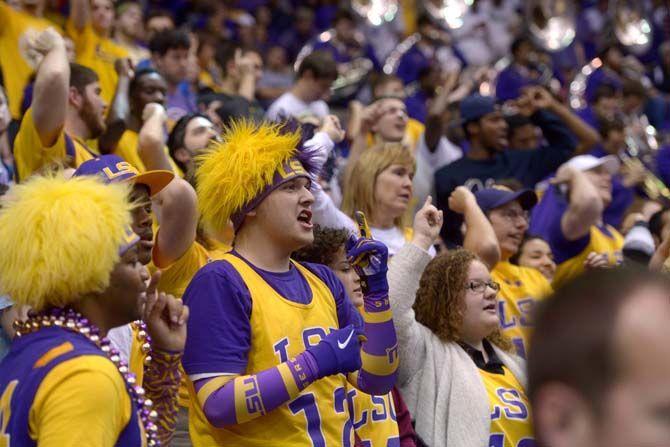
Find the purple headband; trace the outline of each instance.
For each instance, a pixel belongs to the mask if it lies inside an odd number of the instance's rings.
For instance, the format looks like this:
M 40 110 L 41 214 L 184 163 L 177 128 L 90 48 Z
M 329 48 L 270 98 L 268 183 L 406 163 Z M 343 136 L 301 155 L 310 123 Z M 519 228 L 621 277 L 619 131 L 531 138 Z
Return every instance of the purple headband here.
M 291 158 L 280 166 L 274 174 L 272 182 L 267 185 L 256 197 L 246 204 L 238 211 L 231 215 L 231 220 L 233 224 L 236 233 L 242 224 L 246 214 L 254 209 L 271 193 L 281 185 L 295 178 L 302 177 L 311 178 L 310 173 L 305 168 L 300 160 L 296 158 Z

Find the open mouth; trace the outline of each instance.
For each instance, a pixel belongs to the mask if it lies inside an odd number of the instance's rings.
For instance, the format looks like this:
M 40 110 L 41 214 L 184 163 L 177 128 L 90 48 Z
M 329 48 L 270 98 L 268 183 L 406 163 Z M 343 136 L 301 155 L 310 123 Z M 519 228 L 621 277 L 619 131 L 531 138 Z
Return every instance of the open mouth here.
M 312 212 L 309 210 L 304 210 L 299 213 L 297 219 L 301 224 L 304 228 L 311 229 L 312 229 L 313 225 L 311 220 L 312 218 Z
M 484 306 L 483 310 L 486 311 L 494 313 L 496 313 L 496 304 L 494 303 L 492 303 L 485 306 Z
M 411 195 L 408 193 L 402 193 L 397 196 L 404 201 L 408 201 L 407 202 L 411 199 Z

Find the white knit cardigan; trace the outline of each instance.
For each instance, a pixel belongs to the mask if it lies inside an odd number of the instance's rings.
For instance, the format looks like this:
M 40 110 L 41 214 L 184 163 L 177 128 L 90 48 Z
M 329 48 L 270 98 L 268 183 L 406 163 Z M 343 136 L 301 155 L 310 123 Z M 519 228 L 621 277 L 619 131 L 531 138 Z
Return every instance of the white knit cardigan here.
M 486 390 L 475 363 L 457 343 L 444 343 L 426 327 L 416 321 L 413 306 L 422 273 L 431 258 L 423 249 L 407 243 L 392 259 L 388 273 L 389 293 L 398 340 L 400 360 L 398 386 L 416 423 L 416 431 L 430 447 L 484 447 L 488 445 L 490 432 L 490 405 Z M 493 346 L 500 359 L 525 388 L 526 384 L 525 364 L 522 359 L 504 352 Z

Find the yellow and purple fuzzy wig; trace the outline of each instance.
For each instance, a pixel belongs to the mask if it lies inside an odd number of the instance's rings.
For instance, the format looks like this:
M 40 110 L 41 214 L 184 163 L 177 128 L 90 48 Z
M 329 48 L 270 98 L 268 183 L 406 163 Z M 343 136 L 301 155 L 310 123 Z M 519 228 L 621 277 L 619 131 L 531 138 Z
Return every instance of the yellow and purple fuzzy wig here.
M 272 186 L 276 172 L 291 159 L 297 159 L 308 174 L 314 174 L 315 169 L 312 159 L 313 153 L 302 150 L 301 133 L 293 123 L 283 124 L 272 124 L 268 123 L 256 124 L 246 120 L 231 123 L 221 136 L 221 142 L 212 143 L 208 149 L 196 159 L 196 180 L 199 206 L 203 221 L 209 228 L 218 233 L 225 231 L 232 217 L 236 228 L 240 225 L 233 216 L 246 209 Z
M 85 295 L 102 291 L 109 285 L 110 275 L 119 258 L 119 248 L 127 238 L 127 228 L 131 221 L 131 205 L 128 200 L 128 186 L 121 184 L 103 184 L 94 177 L 76 177 L 68 180 L 60 177 L 51 176 L 47 177 L 34 177 L 25 183 L 14 186 L 3 198 L 0 207 L 0 291 L 8 295 L 15 303 L 29 306 L 38 311 L 51 306 L 64 306 L 77 301 Z

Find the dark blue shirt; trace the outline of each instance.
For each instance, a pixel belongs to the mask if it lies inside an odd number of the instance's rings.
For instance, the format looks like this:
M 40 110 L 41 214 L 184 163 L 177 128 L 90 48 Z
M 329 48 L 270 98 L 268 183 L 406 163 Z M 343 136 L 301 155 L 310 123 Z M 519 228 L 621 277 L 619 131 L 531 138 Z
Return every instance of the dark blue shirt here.
M 474 160 L 466 156 L 438 170 L 435 175 L 435 187 L 438 208 L 444 211 L 444 224 L 440 235 L 449 246 L 462 245 L 462 236 L 460 232 L 462 216 L 451 211 L 448 206 L 448 198 L 455 188 L 462 185 L 474 190 L 490 186 L 497 180 L 517 178 L 525 188 L 534 188 L 536 184 L 547 177 L 572 156 L 576 147 L 576 140 L 567 127 L 554 115 L 546 111 L 538 111 L 531 117 L 531 121 L 541 128 L 548 144 L 531 151 L 523 150 L 507 150 L 495 154 L 492 158 L 485 160 Z

